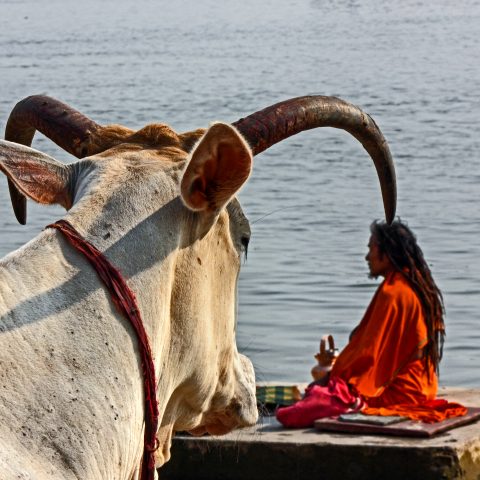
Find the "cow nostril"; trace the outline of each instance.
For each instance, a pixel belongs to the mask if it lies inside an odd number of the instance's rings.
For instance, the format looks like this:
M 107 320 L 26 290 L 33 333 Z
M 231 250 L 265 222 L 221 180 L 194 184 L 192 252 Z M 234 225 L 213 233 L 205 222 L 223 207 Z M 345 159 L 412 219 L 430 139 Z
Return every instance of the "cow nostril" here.
M 242 411 L 242 406 L 238 399 L 234 398 L 231 402 L 228 409 L 229 413 L 236 416 L 240 416 Z

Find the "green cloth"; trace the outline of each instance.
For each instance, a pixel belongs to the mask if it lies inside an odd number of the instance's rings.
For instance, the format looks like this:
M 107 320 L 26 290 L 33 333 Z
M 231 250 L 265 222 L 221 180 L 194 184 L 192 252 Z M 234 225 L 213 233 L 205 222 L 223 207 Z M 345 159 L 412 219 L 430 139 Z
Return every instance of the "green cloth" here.
M 292 404 L 301 399 L 301 395 L 297 386 L 270 385 L 266 386 L 257 385 L 256 390 L 257 404 L 270 404 L 286 406 Z

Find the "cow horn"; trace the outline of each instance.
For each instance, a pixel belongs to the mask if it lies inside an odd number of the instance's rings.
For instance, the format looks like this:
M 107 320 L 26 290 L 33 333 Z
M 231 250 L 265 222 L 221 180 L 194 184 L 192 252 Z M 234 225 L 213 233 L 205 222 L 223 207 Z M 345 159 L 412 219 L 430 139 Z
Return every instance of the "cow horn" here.
M 51 97 L 39 95 L 34 95 L 26 98 L 17 103 L 10 115 L 6 126 L 5 139 L 17 143 L 30 146 L 36 130 L 48 137 L 63 149 L 77 157 L 81 158 L 90 154 L 88 147 L 89 134 L 100 128 L 98 124 L 71 107 Z M 26 224 L 26 198 L 9 179 L 9 188 L 12 204 L 17 220 L 22 224 Z
M 316 96 L 307 96 L 290 99 L 273 105 L 232 123 L 245 138 L 251 147 L 253 155 L 259 154 L 273 145 L 285 139 L 302 131 L 319 127 L 331 127 L 344 129 L 360 141 L 371 157 L 375 165 L 380 182 L 386 219 L 388 223 L 392 222 L 395 216 L 396 206 L 396 186 L 395 171 L 388 145 L 383 135 L 373 119 L 359 108 L 336 97 Z

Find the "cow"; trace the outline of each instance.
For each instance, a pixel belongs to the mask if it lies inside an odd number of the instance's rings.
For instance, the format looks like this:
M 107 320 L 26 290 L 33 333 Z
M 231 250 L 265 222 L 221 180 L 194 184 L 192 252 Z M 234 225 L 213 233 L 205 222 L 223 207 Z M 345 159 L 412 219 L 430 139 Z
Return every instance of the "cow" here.
M 176 431 L 218 435 L 256 423 L 255 379 L 251 362 L 237 351 L 235 339 L 238 278 L 242 255 L 250 238 L 250 226 L 235 196 L 250 176 L 254 156 L 287 137 L 311 128 L 329 126 L 346 130 L 356 137 L 370 154 L 379 175 L 387 221 L 394 219 L 396 204 L 395 173 L 388 145 L 374 121 L 359 108 L 336 97 L 311 96 L 285 100 L 230 124 L 215 122 L 207 128 L 178 134 L 165 124 L 153 124 L 136 131 L 117 125 L 102 126 L 60 101 L 38 94 L 18 102 L 8 119 L 5 140 L 0 140 L 0 169 L 7 176 L 13 208 L 19 223 L 26 223 L 26 197 L 43 204 L 59 204 L 67 210 L 64 220 L 119 271 L 134 294 L 151 353 L 158 410 L 154 455 L 157 469 L 169 459 L 172 435 Z M 71 244 L 59 228 L 46 228 L 35 238 L 0 262 L 0 477 L 4 479 L 129 479 L 148 478 L 143 466 L 146 409 L 144 371 L 139 338 L 129 319 L 118 310 L 111 294 L 88 259 Z M 79 160 L 67 165 L 29 147 L 37 129 Z

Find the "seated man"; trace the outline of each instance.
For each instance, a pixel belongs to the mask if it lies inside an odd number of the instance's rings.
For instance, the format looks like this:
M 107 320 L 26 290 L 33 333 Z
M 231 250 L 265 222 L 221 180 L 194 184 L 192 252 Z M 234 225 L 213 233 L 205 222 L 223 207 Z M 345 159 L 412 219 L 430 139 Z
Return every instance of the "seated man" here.
M 371 235 L 366 258 L 372 278 L 384 277 L 373 298 L 362 320 L 352 333 L 348 344 L 336 359 L 325 386 L 312 384 L 307 390 L 303 400 L 292 406 L 277 410 L 277 419 L 286 426 L 307 426 L 312 424 L 314 419 L 359 410 L 368 414 L 402 415 L 426 421 L 438 421 L 452 416 L 463 415 L 466 411 L 462 406 L 435 400 L 438 385 L 437 376 L 445 332 L 443 316 L 444 312 L 442 296 L 411 230 L 399 220 L 390 224 L 375 222 L 371 225 Z

